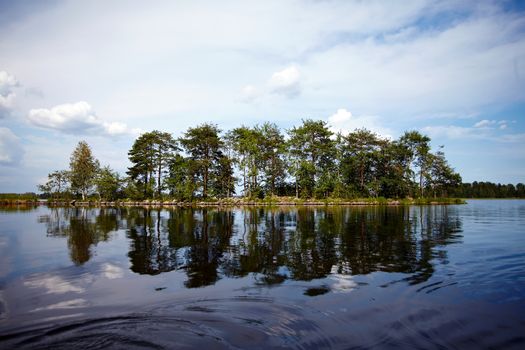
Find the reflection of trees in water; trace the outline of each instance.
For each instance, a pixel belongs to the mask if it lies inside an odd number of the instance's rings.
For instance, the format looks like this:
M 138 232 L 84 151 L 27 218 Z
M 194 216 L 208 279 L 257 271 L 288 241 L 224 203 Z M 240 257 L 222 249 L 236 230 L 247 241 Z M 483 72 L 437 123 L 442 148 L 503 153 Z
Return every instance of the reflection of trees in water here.
M 246 232 L 250 238 L 243 242 L 249 246 L 240 257 L 241 272 L 261 272 L 268 279 L 268 283 L 275 281 L 275 273 L 279 266 L 285 266 L 293 279 L 306 280 L 322 278 L 335 271 L 344 274 L 366 274 L 376 271 L 410 273 L 409 283 L 419 283 L 428 279 L 434 272 L 435 259 L 446 262 L 446 252 L 440 246 L 455 242 L 460 238 L 461 223 L 458 217 L 449 215 L 450 206 L 430 206 L 428 207 L 376 207 L 350 208 L 338 207 L 325 209 L 313 208 L 299 208 L 286 212 L 267 214 L 263 218 L 264 224 L 262 228 L 259 223 L 252 225 Z M 265 238 L 266 234 L 281 232 L 279 240 Z M 274 220 L 274 217 L 287 217 L 287 220 Z M 278 242 L 278 247 L 266 248 Z M 284 230 L 285 224 L 293 229 Z
M 174 270 L 184 270 L 188 278 L 184 285 L 190 288 L 213 284 L 223 276 L 240 277 L 253 273 L 258 283 L 267 284 L 281 283 L 288 278 L 303 280 L 322 278 L 334 272 L 342 274 L 367 274 L 375 271 L 396 272 L 411 274 L 406 280 L 410 283 L 419 283 L 426 280 L 433 274 L 435 263 L 445 263 L 447 258 L 444 245 L 460 240 L 461 223 L 453 207 L 442 206 L 412 207 L 392 207 L 275 208 L 217 209 L 177 209 L 169 210 L 137 208 L 109 209 L 69 208 L 51 209 L 50 214 L 39 219 L 47 225 L 48 236 L 67 236 L 72 260 L 79 265 L 90 259 L 92 246 L 107 239 L 111 231 L 126 227 L 128 237 L 131 241 L 128 254 L 133 272 L 153 275 Z
M 3 212 L 24 212 L 33 211 L 37 209 L 39 205 L 33 204 L 9 204 L 1 203 L 1 199 L 0 202 L 0 213 Z
M 56 237 L 60 236 L 67 237 L 71 260 L 76 264 L 82 264 L 88 261 L 91 257 L 91 246 L 95 245 L 99 242 L 108 240 L 110 232 L 114 231 L 118 229 L 117 214 L 119 209 L 101 208 L 92 208 L 73 207 L 69 208 L 49 208 L 50 214 L 39 217 L 38 221 L 46 224 L 47 236 Z
M 167 211 L 167 217 L 161 217 L 161 210 L 150 210 L 144 209 L 141 215 L 136 215 L 133 221 L 129 220 L 128 236 L 132 239 L 132 246 L 129 254 L 133 271 L 143 274 L 156 274 L 177 269 L 185 269 L 188 276 L 186 287 L 197 287 L 212 284 L 220 278 L 218 271 L 220 267 L 223 254 L 228 249 L 233 225 L 233 213 L 229 211 L 207 210 L 208 209 L 196 210 L 192 209 Z
M 235 226 L 236 239 L 230 248 L 229 260 L 224 261 L 223 272 L 230 277 L 243 276 L 253 272 L 261 273 L 260 283 L 269 284 L 280 283 L 287 277 L 279 272 L 279 267 L 286 264 L 285 250 L 283 250 L 285 233 L 284 226 L 285 222 L 290 221 L 289 213 L 277 210 L 258 208 L 249 208 L 239 213 L 240 215 L 239 221 Z
M 366 274 L 376 271 L 410 273 L 409 283 L 419 283 L 426 280 L 433 274 L 435 261 L 446 261 L 446 253 L 440 246 L 457 241 L 461 226 L 458 216 L 449 215 L 449 207 L 444 206 L 422 207 L 305 208 L 289 209 L 247 208 L 243 210 L 191 209 L 141 211 L 128 210 L 129 237 L 133 240 L 130 256 L 133 271 L 146 274 L 156 274 L 177 269 L 184 269 L 188 276 L 186 287 L 198 287 L 215 283 L 222 276 L 239 277 L 254 273 L 258 283 L 269 284 L 280 283 L 288 278 L 307 280 L 324 277 L 333 272 L 344 274 Z

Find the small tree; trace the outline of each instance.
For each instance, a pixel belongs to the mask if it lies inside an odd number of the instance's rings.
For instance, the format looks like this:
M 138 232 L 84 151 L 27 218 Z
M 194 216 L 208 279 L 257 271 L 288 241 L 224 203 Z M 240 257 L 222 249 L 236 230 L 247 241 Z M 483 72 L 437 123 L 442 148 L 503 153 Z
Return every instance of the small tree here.
M 70 175 L 68 171 L 64 170 L 56 171 L 48 174 L 48 180 L 45 184 L 37 186 L 39 190 L 45 193 L 49 193 L 52 197 L 54 196 L 55 198 L 60 196 L 67 191 L 69 182 Z
M 120 177 L 118 173 L 112 170 L 109 166 L 105 166 L 99 171 L 95 180 L 95 184 L 98 192 L 101 199 L 112 200 L 118 199 L 121 195 L 123 191 L 122 187 L 123 181 Z
M 73 192 L 81 193 L 83 201 L 84 200 L 93 186 L 99 167 L 99 162 L 93 157 L 90 146 L 84 141 L 80 141 L 70 157 L 70 176 L 71 188 Z

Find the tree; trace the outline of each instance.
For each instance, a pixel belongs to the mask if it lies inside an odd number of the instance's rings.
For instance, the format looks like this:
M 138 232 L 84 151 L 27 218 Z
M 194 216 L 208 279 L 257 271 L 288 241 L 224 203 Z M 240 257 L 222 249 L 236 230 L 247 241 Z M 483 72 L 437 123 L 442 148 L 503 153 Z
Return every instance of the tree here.
M 419 194 L 422 198 L 423 194 L 424 185 L 424 180 L 427 172 L 431 164 L 429 154 L 430 148 L 429 144 L 431 139 L 427 136 L 423 135 L 417 131 L 407 131 L 400 139 L 401 144 L 405 146 L 410 153 L 411 163 L 413 168 L 417 168 L 418 172 L 411 170 L 413 175 L 419 174 Z
M 325 121 L 303 120 L 302 126 L 292 128 L 288 133 L 290 137 L 288 143 L 291 162 L 291 173 L 295 177 L 296 187 L 296 195 L 298 195 L 299 189 L 299 185 L 302 184 L 301 193 L 305 196 L 311 196 L 317 183 L 317 180 L 328 172 L 333 171 L 335 152 L 334 141 L 330 138 L 334 135 L 328 128 Z M 305 176 L 310 177 L 306 180 Z
M 359 129 L 342 137 L 342 157 L 341 164 L 347 183 L 359 189 L 361 195 L 369 195 L 370 193 L 366 185 L 372 183 L 377 177 L 376 171 L 380 157 L 381 147 L 383 143 L 376 134 L 366 129 Z M 357 182 L 352 180 L 357 178 Z
M 236 162 L 243 175 L 243 195 L 250 197 L 259 191 L 259 174 L 263 167 L 263 161 L 260 147 L 263 141 L 263 136 L 261 132 L 257 127 L 253 128 L 242 126 L 232 130 L 227 133 L 225 138 L 230 147 L 236 155 Z
M 233 163 L 232 159 L 222 154 L 218 159 L 216 167 L 214 167 L 212 179 L 211 177 L 210 182 L 210 189 L 214 196 L 220 197 L 224 198 L 224 197 L 228 198 L 235 193 L 235 180 L 233 168 Z
M 192 168 L 195 172 L 195 174 L 200 180 L 200 187 L 202 187 L 202 194 L 203 198 L 207 198 L 211 171 L 217 167 L 219 159 L 223 156 L 221 149 L 224 144 L 219 135 L 220 131 L 216 125 L 212 124 L 203 124 L 197 127 L 188 129 L 180 140 L 180 142 L 192 162 Z
M 95 180 L 96 189 L 101 199 L 111 200 L 115 200 L 122 196 L 123 187 L 122 189 L 123 181 L 120 177 L 118 173 L 112 170 L 109 166 L 105 166 L 99 171 Z
M 135 141 L 131 149 L 128 153 L 129 158 L 132 164 L 127 173 L 134 180 L 136 180 L 143 189 L 144 197 L 149 197 L 155 194 L 160 198 L 162 196 L 163 184 L 163 176 L 167 173 L 170 162 L 178 150 L 176 142 L 169 133 L 154 130 L 154 131 L 145 133 L 139 136 Z M 156 174 L 156 187 L 154 177 Z
M 95 178 L 99 168 L 99 162 L 93 157 L 90 146 L 84 141 L 80 141 L 70 157 L 70 175 L 71 189 L 75 192 L 81 193 L 83 201 L 93 187 Z
M 150 133 L 144 133 L 137 138 L 128 153 L 128 157 L 133 166 L 128 168 L 127 174 L 129 175 L 130 179 L 136 182 L 136 187 L 142 188 L 143 198 L 147 198 L 153 195 L 152 180 L 154 168 L 154 159 L 155 151 L 153 148 L 153 135 Z
M 192 160 L 178 154 L 171 159 L 169 167 L 169 174 L 165 182 L 169 191 L 169 194 L 179 200 L 192 200 L 195 189 L 195 184 L 193 164 Z
M 67 187 L 69 182 L 70 175 L 68 171 L 64 170 L 56 171 L 48 174 L 48 180 L 46 184 L 40 185 L 38 187 L 40 191 L 51 194 L 52 195 L 59 196 L 67 191 Z
M 286 149 L 284 138 L 277 125 L 267 122 L 261 126 L 255 128 L 260 136 L 260 143 L 255 147 L 258 151 L 262 165 L 262 169 L 264 174 L 265 185 L 270 195 L 274 195 L 277 186 L 284 181 L 286 175 L 285 164 L 283 157 Z
M 443 197 L 447 196 L 451 189 L 455 188 L 461 184 L 461 176 L 450 167 L 442 151 L 439 151 L 435 154 L 431 154 L 429 158 L 431 161 L 431 165 L 428 172 L 428 181 L 430 189 L 433 191 L 435 197 L 438 192 Z
M 411 154 L 409 150 L 402 144 L 398 141 L 389 141 L 383 140 L 379 154 L 379 158 L 376 170 L 381 189 L 379 195 L 390 198 L 398 198 L 407 196 L 412 188 L 412 173 L 406 169 L 410 169 Z

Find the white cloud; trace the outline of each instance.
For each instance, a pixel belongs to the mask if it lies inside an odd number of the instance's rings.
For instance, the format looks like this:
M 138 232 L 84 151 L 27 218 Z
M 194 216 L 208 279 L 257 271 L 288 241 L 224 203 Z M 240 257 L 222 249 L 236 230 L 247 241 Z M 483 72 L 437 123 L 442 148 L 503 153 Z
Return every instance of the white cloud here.
M 107 122 L 100 119 L 93 111 L 90 105 L 87 102 L 81 101 L 76 103 L 58 105 L 50 109 L 40 108 L 42 109 L 31 109 L 27 117 L 30 123 L 34 125 L 42 128 L 60 131 L 69 134 L 95 134 L 112 136 L 117 135 L 138 133 L 139 129 L 129 129 L 126 124 L 118 122 Z
M 251 85 L 247 85 L 242 88 L 241 93 L 241 100 L 244 102 L 251 102 L 255 100 L 260 96 L 261 92 L 255 86 Z
M 351 112 L 343 108 L 339 108 L 335 113 L 328 117 L 328 123 L 332 132 L 341 132 L 344 134 L 351 132 L 357 129 L 365 128 L 377 134 L 382 137 L 392 139 L 392 131 L 389 129 L 381 125 L 380 117 L 374 116 L 353 116 Z
M 280 71 L 273 73 L 268 83 L 270 88 L 271 92 L 284 95 L 291 98 L 299 95 L 301 91 L 301 84 L 300 86 L 301 75 L 299 70 L 296 66 L 292 65 Z
M 451 125 L 445 126 L 428 126 L 423 128 L 423 131 L 433 137 L 442 137 L 450 139 L 462 140 L 469 139 L 475 139 L 495 142 L 512 143 L 523 143 L 525 140 L 525 133 L 511 133 L 503 134 L 498 130 L 505 130 L 508 124 L 500 124 L 500 128 L 480 127 L 475 126 L 473 127 L 464 127 Z M 493 125 L 497 123 L 489 123 Z M 485 123 L 481 124 L 485 126 Z
M 15 165 L 19 163 L 24 153 L 20 140 L 10 129 L 4 127 L 0 127 L 0 165 Z
M 497 123 L 497 121 L 495 120 L 489 120 L 485 119 L 478 122 L 474 125 L 474 127 L 479 128 L 484 128 L 488 127 Z
M 497 127 L 501 130 L 505 130 L 508 126 L 508 122 L 505 120 L 490 120 L 484 119 L 474 124 L 475 129 L 476 128 L 483 129 L 493 129 Z
M 20 85 L 16 78 L 12 75 L 5 71 L 0 71 L 0 119 L 8 115 L 13 107 L 13 102 L 16 96 L 16 94 L 12 91 L 16 87 Z

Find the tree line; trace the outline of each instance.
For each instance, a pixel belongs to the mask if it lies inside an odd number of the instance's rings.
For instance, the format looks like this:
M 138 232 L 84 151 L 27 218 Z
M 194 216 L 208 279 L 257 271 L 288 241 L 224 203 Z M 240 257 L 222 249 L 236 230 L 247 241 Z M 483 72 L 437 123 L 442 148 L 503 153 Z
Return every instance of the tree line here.
M 358 129 L 347 134 L 332 132 L 325 121 L 306 119 L 300 125 L 284 131 L 271 122 L 251 127 L 242 126 L 223 132 L 215 124 L 207 123 L 188 128 L 178 139 L 169 133 L 156 130 L 144 133 L 136 139 L 128 153 L 130 165 L 125 175 L 118 174 L 109 166 L 101 167 L 86 142 L 81 141 L 71 155 L 69 169 L 55 171 L 49 174 L 47 183 L 39 186 L 39 190 L 55 198 L 68 194 L 85 198 L 95 195 L 100 199 L 113 200 L 124 198 L 139 200 L 148 199 L 190 201 L 197 199 L 214 199 L 238 196 L 253 198 L 265 198 L 275 196 L 294 196 L 300 198 L 342 198 L 375 197 L 395 198 L 416 197 L 445 197 L 457 193 L 462 178 L 449 164 L 441 147 L 432 152 L 429 137 L 416 131 L 408 131 L 396 140 L 383 138 L 367 129 Z
M 462 198 L 525 198 L 525 184 L 519 183 L 515 185 L 511 184 L 504 184 L 488 182 L 479 182 L 475 181 L 472 183 L 463 183 L 454 190 L 454 196 Z

